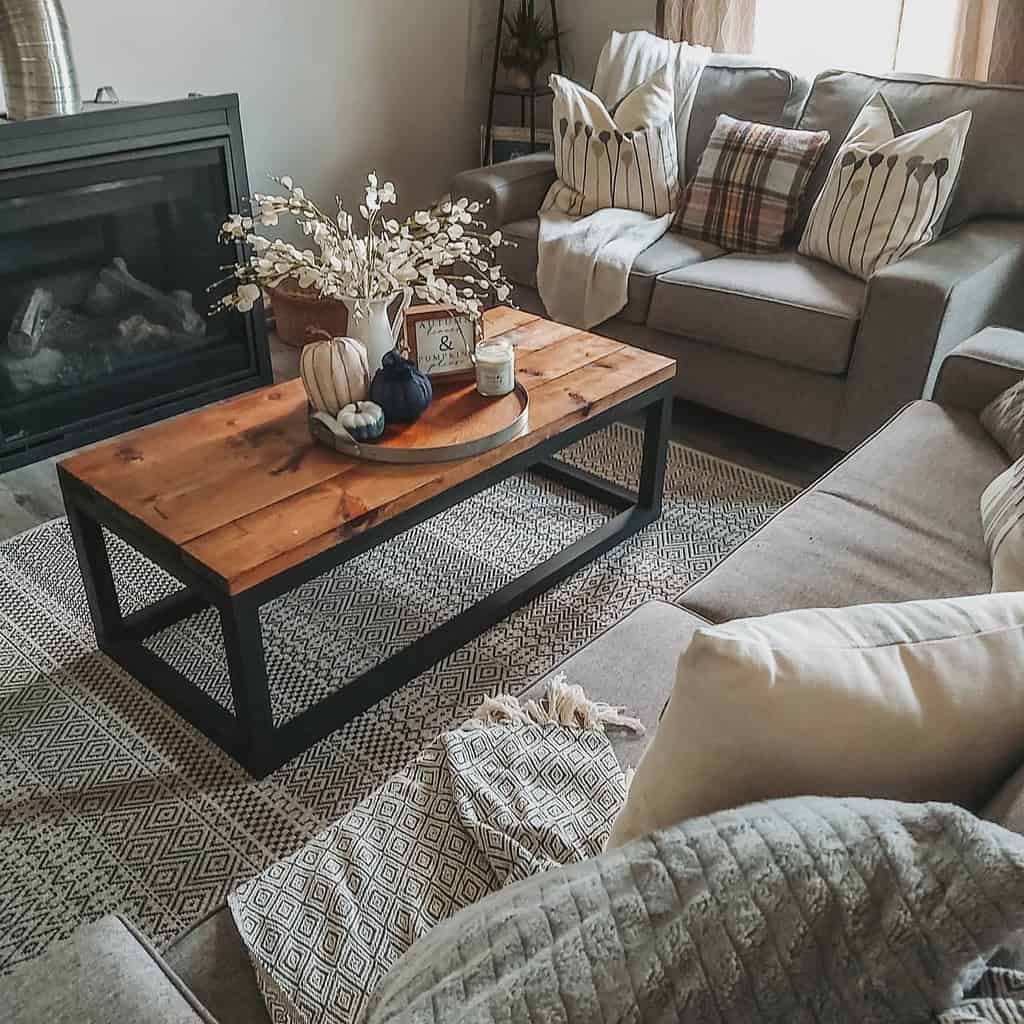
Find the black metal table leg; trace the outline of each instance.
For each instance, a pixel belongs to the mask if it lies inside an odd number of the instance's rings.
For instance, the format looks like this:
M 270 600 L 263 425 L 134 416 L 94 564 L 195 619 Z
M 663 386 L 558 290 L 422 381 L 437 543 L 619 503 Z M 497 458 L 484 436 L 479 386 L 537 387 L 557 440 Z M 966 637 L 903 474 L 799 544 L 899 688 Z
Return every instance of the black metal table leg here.
M 651 510 L 657 517 L 662 511 L 665 474 L 667 465 L 668 437 L 670 431 L 673 401 L 671 396 L 667 396 L 647 408 L 645 418 L 643 454 L 638 493 L 638 507 Z
M 88 604 L 99 648 L 105 650 L 120 640 L 124 631 L 124 622 L 109 560 L 109 555 L 101 526 L 78 507 L 65 495 L 66 513 L 80 567 Z
M 275 733 L 269 692 L 263 639 L 259 616 L 259 606 L 256 601 L 244 595 L 226 600 L 220 607 L 220 617 L 228 664 L 237 728 L 239 752 L 238 758 L 255 777 L 263 777 L 279 764 L 274 757 L 274 741 Z

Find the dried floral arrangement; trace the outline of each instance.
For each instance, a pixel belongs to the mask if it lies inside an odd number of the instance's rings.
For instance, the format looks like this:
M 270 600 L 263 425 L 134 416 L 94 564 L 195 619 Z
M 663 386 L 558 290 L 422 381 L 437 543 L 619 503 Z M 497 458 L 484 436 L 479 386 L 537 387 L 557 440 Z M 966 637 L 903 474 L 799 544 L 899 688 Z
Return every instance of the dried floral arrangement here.
M 513 291 L 496 257 L 501 246 L 510 245 L 499 231 L 489 232 L 480 216 L 482 205 L 465 198 L 445 198 L 401 221 L 386 216 L 385 208 L 398 202 L 396 187 L 371 173 L 358 211 L 364 226 L 358 231 L 353 217 L 345 210 L 339 197 L 337 215 L 328 215 L 287 176 L 272 178 L 287 194 L 253 196 L 253 216 L 232 215 L 221 227 L 221 240 L 246 241 L 253 251 L 248 261 L 223 268 L 232 274 L 210 288 L 219 292 L 230 285 L 232 290 L 214 304 L 214 310 L 250 311 L 261 296 L 262 287 L 276 287 L 287 279 L 295 279 L 301 287 L 314 289 L 324 298 L 352 300 L 357 316 L 367 316 L 370 303 L 402 294 L 430 303 L 447 305 L 478 320 L 490 299 L 504 303 Z M 256 225 L 275 228 L 283 216 L 292 217 L 317 248 L 304 250 L 280 238 L 270 239 L 255 233 Z

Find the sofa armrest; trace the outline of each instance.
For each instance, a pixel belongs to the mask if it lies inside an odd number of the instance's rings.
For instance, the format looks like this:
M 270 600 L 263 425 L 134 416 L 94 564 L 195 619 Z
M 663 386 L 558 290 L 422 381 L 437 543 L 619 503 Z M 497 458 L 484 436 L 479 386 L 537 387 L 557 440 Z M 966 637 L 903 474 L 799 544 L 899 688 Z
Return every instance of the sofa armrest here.
M 550 187 L 556 179 L 553 153 L 539 152 L 487 167 L 462 172 L 455 179 L 453 194 L 458 197 L 465 196 L 486 205 L 482 216 L 493 230 L 512 222 L 535 217 Z
M 959 344 L 991 323 L 1024 327 L 1024 220 L 988 219 L 969 222 L 936 242 L 873 275 L 869 283 L 861 324 L 851 359 L 844 406 L 836 433 L 838 446 L 850 449 L 907 402 L 930 394 L 944 356 Z
M 109 916 L 78 930 L 70 939 L 49 949 L 42 957 L 23 965 L 0 982 L 0 1003 L 6 1024 L 82 1024 L 86 1022 L 120 1022 L 145 1021 L 151 1024 L 214 1024 L 218 1023 L 153 948 L 126 920 L 117 916 Z
M 942 404 L 979 414 L 994 398 L 1024 377 L 1024 333 L 1006 328 L 989 327 L 957 346 L 946 357 L 941 366 L 933 394 L 934 400 Z

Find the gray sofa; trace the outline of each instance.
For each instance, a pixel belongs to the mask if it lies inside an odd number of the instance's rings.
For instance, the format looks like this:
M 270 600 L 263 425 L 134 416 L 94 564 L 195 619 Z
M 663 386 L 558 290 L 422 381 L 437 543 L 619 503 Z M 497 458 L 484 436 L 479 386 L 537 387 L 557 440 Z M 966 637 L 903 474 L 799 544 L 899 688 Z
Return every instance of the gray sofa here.
M 794 249 L 767 255 L 730 254 L 672 232 L 639 257 L 630 279 L 628 306 L 598 332 L 679 359 L 679 396 L 843 451 L 853 448 L 906 402 L 930 394 L 942 359 L 953 347 L 989 323 L 1024 326 L 1024 136 L 1024 88 L 830 71 L 818 75 L 807 94 L 800 80 L 778 69 L 742 65 L 716 57 L 703 73 L 688 128 L 687 167 L 694 169 L 719 114 L 831 133 L 831 141 L 808 188 L 794 244 L 837 151 L 862 105 L 881 89 L 908 130 L 918 128 L 968 108 L 974 115 L 962 172 L 942 239 L 864 282 L 822 262 L 800 257 Z M 465 173 L 456 178 L 454 192 L 488 202 L 489 218 L 519 245 L 503 261 L 517 288 L 516 301 L 531 311 L 544 312 L 536 288 L 537 212 L 554 177 L 552 156 L 540 154 Z
M 672 686 L 677 656 L 693 630 L 702 624 L 796 608 L 961 595 L 988 591 L 991 575 L 978 512 L 982 490 L 1010 462 L 979 424 L 977 414 L 995 395 L 1024 376 L 1024 335 L 992 328 L 958 346 L 944 362 L 935 387 L 935 401 L 916 401 L 903 408 L 876 434 L 790 504 L 681 597 L 679 606 L 654 601 L 641 607 L 559 667 L 573 681 L 583 682 L 593 697 L 615 703 L 628 700 L 652 733 Z M 112 916 L 80 931 L 75 939 L 22 968 L 0 984 L 0 1004 L 12 1024 L 42 1021 L 82 1024 L 101 1021 L 210 1022 L 245 1024 L 268 1020 L 252 971 L 228 910 L 221 908 L 191 928 L 160 955 L 125 921 Z M 613 741 L 622 764 L 635 765 L 649 739 L 617 736 Z M 997 796 L 998 819 L 1024 830 L 1024 801 Z M 531 695 L 541 696 L 546 680 L 539 680 Z

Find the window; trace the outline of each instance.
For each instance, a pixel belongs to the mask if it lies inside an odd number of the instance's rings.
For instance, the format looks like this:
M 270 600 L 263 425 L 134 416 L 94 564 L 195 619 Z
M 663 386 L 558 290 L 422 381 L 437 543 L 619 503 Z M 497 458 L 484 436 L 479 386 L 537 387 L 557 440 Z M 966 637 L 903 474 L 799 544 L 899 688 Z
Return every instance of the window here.
M 828 67 L 879 72 L 893 70 L 940 75 L 950 75 L 966 9 L 963 0 L 757 0 L 754 49 L 758 55 L 809 76 Z

